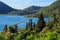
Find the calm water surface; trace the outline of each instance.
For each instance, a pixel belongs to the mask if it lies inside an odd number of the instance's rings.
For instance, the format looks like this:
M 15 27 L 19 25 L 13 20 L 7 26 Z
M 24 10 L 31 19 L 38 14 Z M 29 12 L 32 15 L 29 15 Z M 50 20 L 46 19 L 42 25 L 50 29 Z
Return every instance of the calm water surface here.
M 29 18 L 22 16 L 0 16 L 0 32 L 3 31 L 4 25 L 15 25 L 13 24 L 19 23 L 18 26 L 18 28 L 25 28 L 26 24 L 29 20 L 30 19 L 32 19 L 34 24 L 34 21 L 37 25 L 38 19 L 39 18 L 31 18 L 27 17 Z M 48 21 L 50 19 L 48 18 L 44 18 L 45 21 Z

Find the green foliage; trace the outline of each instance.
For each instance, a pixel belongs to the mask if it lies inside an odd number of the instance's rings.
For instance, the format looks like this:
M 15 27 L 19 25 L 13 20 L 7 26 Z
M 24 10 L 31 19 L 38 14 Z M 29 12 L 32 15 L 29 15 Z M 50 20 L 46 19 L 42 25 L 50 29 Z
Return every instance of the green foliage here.
M 46 34 L 46 36 L 44 40 L 57 40 L 57 36 L 58 37 L 56 33 L 57 32 L 49 32 L 49 30 Z
M 14 32 L 15 30 L 17 34 L 18 31 L 18 27 L 16 23 L 14 26 Z
M 5 25 L 4 28 L 3 33 L 4 31 L 4 35 L 8 30 L 7 25 Z
M 58 36 L 57 40 L 60 40 L 60 34 L 58 34 Z
M 39 19 L 37 25 L 38 28 L 36 29 L 39 31 L 43 31 L 41 30 L 45 27 L 45 23 L 43 13 L 41 13 L 38 18 Z
M 42 11 L 45 17 L 50 17 L 54 14 L 58 15 L 56 16 L 60 18 L 60 0 L 57 1 L 57 0 L 55 2 L 48 6 L 39 10 L 35 15 L 37 15 L 38 16 Z
M 13 33 L 7 32 L 5 35 L 5 40 L 13 40 Z
M 21 33 L 17 34 L 14 38 L 14 40 L 22 40 L 21 36 L 22 37 L 21 35 L 24 33 Z
M 1 32 L 0 35 L 0 40 L 5 40 L 4 36 Z
M 32 30 L 32 19 L 29 19 L 29 21 L 26 25 L 26 29 L 30 29 L 31 32 Z
M 27 40 L 33 40 L 34 38 L 33 34 L 31 34 L 27 36 L 26 39 Z

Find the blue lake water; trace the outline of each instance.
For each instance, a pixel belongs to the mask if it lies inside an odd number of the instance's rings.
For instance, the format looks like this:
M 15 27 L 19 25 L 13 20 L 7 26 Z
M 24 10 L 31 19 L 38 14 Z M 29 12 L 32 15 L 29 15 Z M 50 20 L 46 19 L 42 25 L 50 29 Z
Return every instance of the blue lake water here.
M 34 24 L 34 21 L 37 25 L 38 19 L 39 18 L 34 18 L 21 16 L 0 16 L 0 32 L 3 31 L 4 27 L 4 25 L 13 25 L 17 23 L 19 23 L 18 26 L 18 28 L 25 28 L 26 24 L 29 20 L 30 19 L 32 19 Z M 48 18 L 44 18 L 45 21 L 48 21 L 50 19 Z

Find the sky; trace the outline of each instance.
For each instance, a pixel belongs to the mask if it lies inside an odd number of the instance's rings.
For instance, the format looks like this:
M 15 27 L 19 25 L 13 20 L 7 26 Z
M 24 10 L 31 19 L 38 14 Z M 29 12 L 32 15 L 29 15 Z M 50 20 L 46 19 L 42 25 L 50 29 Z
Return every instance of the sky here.
M 56 1 L 57 0 L 0 0 L 1 1 L 13 8 L 18 9 L 23 9 L 33 5 L 38 6 L 43 6 L 44 7 L 49 5 Z

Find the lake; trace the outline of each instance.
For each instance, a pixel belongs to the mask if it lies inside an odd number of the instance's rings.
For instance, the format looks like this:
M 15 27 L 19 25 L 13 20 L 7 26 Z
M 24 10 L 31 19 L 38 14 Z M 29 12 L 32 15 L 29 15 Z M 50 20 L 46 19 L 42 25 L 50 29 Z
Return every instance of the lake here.
M 25 28 L 26 24 L 29 20 L 30 19 L 32 19 L 33 23 L 35 22 L 37 25 L 38 19 L 38 18 L 27 17 L 21 16 L 11 16 L 7 15 L 9 16 L 0 16 L 0 32 L 2 32 L 4 28 L 4 25 L 13 25 L 19 23 L 18 26 L 18 28 Z M 48 21 L 50 19 L 48 18 L 44 18 L 45 21 Z

